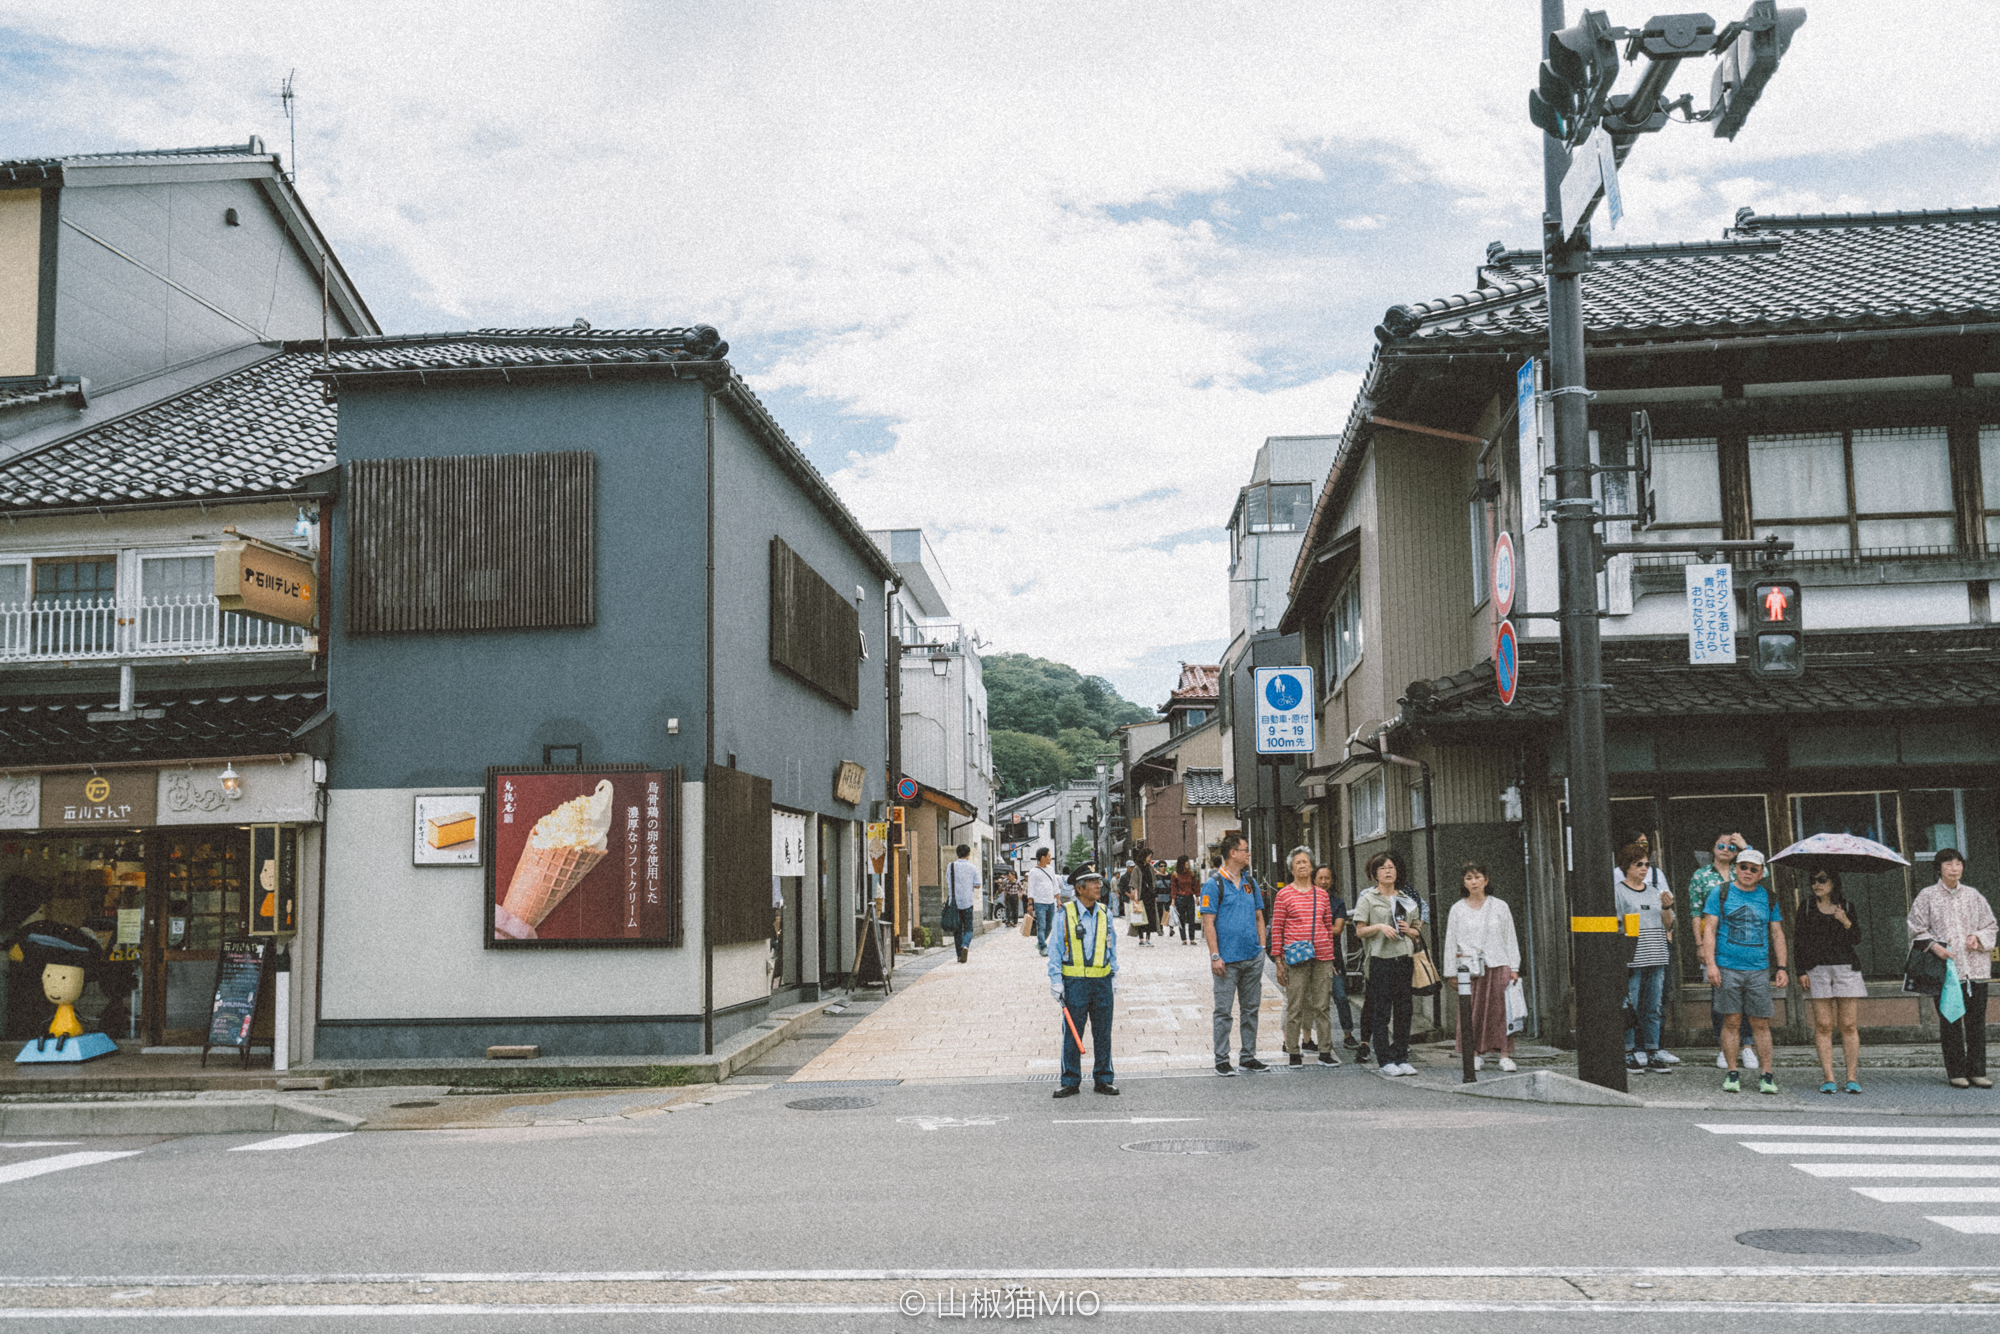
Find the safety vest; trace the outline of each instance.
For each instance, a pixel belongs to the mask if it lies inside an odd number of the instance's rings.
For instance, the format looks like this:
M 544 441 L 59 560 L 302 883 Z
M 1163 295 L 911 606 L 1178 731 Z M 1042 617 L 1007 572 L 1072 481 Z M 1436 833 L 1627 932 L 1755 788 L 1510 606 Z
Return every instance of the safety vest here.
M 1086 964 L 1078 962 L 1084 958 L 1084 947 L 1081 934 L 1079 906 L 1073 900 L 1064 905 L 1067 943 L 1066 960 L 1061 967 L 1062 976 L 1094 978 L 1110 976 L 1112 970 L 1107 961 L 1108 940 L 1111 930 L 1111 918 L 1108 908 L 1101 904 L 1095 910 L 1100 914 L 1092 963 Z

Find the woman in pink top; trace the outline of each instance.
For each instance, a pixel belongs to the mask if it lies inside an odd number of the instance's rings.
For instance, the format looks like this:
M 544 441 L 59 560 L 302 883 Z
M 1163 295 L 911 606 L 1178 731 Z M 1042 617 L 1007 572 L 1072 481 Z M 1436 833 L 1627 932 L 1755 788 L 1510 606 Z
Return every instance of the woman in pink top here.
M 1319 1062 L 1333 1067 L 1341 1062 L 1332 1051 L 1330 1003 L 1333 973 L 1338 958 L 1329 893 L 1315 886 L 1313 857 L 1308 849 L 1294 848 L 1290 858 L 1292 882 L 1281 889 L 1275 898 L 1269 940 L 1279 983 L 1285 990 L 1284 1043 L 1290 1065 L 1302 1065 L 1301 1029 L 1309 1023 L 1319 1038 Z
M 1955 848 L 1939 849 L 1934 860 L 1940 880 L 1917 894 L 1906 920 L 1913 942 L 1927 942 L 1933 954 L 1954 964 L 1965 1013 L 1956 1021 L 1940 1019 L 1941 1044 L 1949 1083 L 1956 1088 L 1993 1088 L 1986 1069 L 1986 1023 L 1992 952 L 1996 943 L 1996 919 L 1992 907 L 1978 890 L 1963 882 L 1964 859 Z

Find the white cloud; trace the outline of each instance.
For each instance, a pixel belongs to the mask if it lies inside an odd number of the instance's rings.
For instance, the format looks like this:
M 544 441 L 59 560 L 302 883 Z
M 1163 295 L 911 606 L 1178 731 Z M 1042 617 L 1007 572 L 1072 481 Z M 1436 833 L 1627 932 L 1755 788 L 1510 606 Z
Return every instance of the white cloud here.
M 1156 538 L 1221 524 L 1262 438 L 1342 426 L 1381 304 L 1463 288 L 1487 239 L 1532 240 L 1540 196 L 1538 141 L 1523 112 L 1539 44 L 1528 7 L 1459 2 L 1196 4 L 387 4 L 0 5 L 0 68 L 34 92 L 0 114 L 6 154 L 237 140 L 252 128 L 283 145 L 277 81 L 298 67 L 302 190 L 344 251 L 380 255 L 411 291 L 369 290 L 378 306 L 454 323 L 718 324 L 761 390 L 786 390 L 884 425 L 886 450 L 848 453 L 832 480 L 865 522 L 931 528 L 966 616 L 995 643 L 1113 673 L 1158 646 L 1224 637 L 1226 549 L 1219 540 L 1154 549 Z M 1817 0 L 1778 77 L 1735 145 L 1680 127 L 1650 138 L 1627 166 L 1625 240 L 1715 234 L 1741 203 L 1767 211 L 1976 202 L 2000 186 L 1990 154 L 2000 120 L 1978 52 L 2000 44 L 2000 6 L 1956 6 L 1948 24 L 1917 0 Z M 1866 176 L 1795 172 L 1801 157 L 1861 152 L 1945 131 L 1954 166 L 1923 200 L 1892 196 Z M 1330 185 L 1366 168 L 1373 193 L 1303 219 L 1288 188 Z M 1372 299 L 1378 304 L 1333 336 L 1316 316 Z M 1315 368 L 1269 388 L 1270 364 Z M 1706 97 L 1706 64 L 1676 84 Z M 1107 513 L 1104 501 L 1162 493 Z

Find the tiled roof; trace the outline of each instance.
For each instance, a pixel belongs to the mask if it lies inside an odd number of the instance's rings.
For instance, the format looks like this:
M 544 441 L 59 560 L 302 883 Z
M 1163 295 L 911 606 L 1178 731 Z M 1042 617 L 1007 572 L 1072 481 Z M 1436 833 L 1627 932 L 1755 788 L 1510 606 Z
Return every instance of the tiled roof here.
M 138 710 L 163 709 L 162 718 L 90 723 L 87 714 L 117 709 L 115 700 L 94 699 L 83 702 L 44 703 L 0 707 L 0 767 L 134 760 L 171 760 L 304 752 L 304 746 L 290 734 L 326 704 L 323 688 L 291 693 L 227 694 L 207 693 L 182 697 L 143 697 L 135 703 Z
M 1199 700 L 1219 698 L 1221 666 L 1211 664 L 1191 664 L 1182 662 L 1179 682 L 1171 693 L 1168 703 L 1162 706 L 1163 713 L 1178 704 Z
M 1596 264 L 1581 280 L 1586 324 L 1593 342 L 1985 321 L 2000 317 L 2000 209 L 1954 209 L 1898 213 L 1762 217 L 1742 210 L 1724 245 L 1632 247 L 1635 257 Z M 1509 344 L 1546 338 L 1546 311 L 1539 255 L 1508 252 L 1483 270 L 1494 282 L 1471 292 L 1390 308 L 1376 334 L 1383 343 L 1416 350 L 1428 344 Z
M 1233 783 L 1223 781 L 1221 769 L 1190 768 L 1185 771 L 1183 777 L 1187 804 L 1191 806 L 1222 806 L 1234 808 Z
M 1805 675 L 1795 678 L 1767 678 L 1751 673 L 1746 640 L 1739 640 L 1736 666 L 1689 666 L 1686 639 L 1605 642 L 1606 719 L 1797 715 L 2000 707 L 2000 630 L 1807 636 Z M 1491 660 L 1447 678 L 1412 685 L 1406 695 L 1407 716 L 1427 732 L 1451 725 L 1545 725 L 1558 722 L 1562 711 L 1559 656 L 1554 646 L 1539 641 L 1521 644 L 1521 680 L 1513 706 L 1500 704 Z
M 50 376 L 26 378 L 9 383 L 0 383 L 0 410 L 18 408 L 40 402 L 55 400 L 77 394 L 80 386 L 74 377 L 65 380 Z
M 279 353 L 255 365 L 0 464 L 0 512 L 170 500 L 225 498 L 295 492 L 302 477 L 334 465 L 336 409 L 306 377 L 319 361 L 316 351 Z
M 712 326 L 698 325 L 687 328 L 601 331 L 575 328 L 519 329 L 485 329 L 463 333 L 343 339 L 324 373 L 333 375 L 462 368 L 505 368 L 561 365 L 691 361 L 720 361 L 729 349 Z

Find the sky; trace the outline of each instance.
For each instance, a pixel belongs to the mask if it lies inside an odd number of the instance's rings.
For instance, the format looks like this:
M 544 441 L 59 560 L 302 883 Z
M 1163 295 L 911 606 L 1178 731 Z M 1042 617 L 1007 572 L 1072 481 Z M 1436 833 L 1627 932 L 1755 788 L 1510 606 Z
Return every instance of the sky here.
M 1228 636 L 1226 519 L 1264 438 L 1342 429 L 1387 306 L 1467 290 L 1488 241 L 1535 245 L 1541 197 L 1539 133 L 1525 119 L 1541 43 L 1533 0 L 1178 3 L 562 3 L 0 3 L 0 158 L 241 141 L 253 132 L 295 164 L 300 191 L 388 332 L 592 322 L 598 328 L 715 324 L 739 370 L 866 526 L 927 529 L 967 621 L 989 647 L 1066 661 L 1147 705 L 1163 702 L 1182 661 L 1217 661 Z M 2000 48 L 2000 5 L 1987 0 L 1815 0 L 1776 77 L 1735 142 L 1677 125 L 1639 144 L 1623 171 L 1621 242 L 1717 237 L 1741 206 L 1769 214 L 2000 203 L 2000 105 L 1979 52 Z M 1682 68 L 1672 88 L 1706 106 L 1712 61 Z M 287 123 L 277 89 L 294 70 L 297 120 Z

